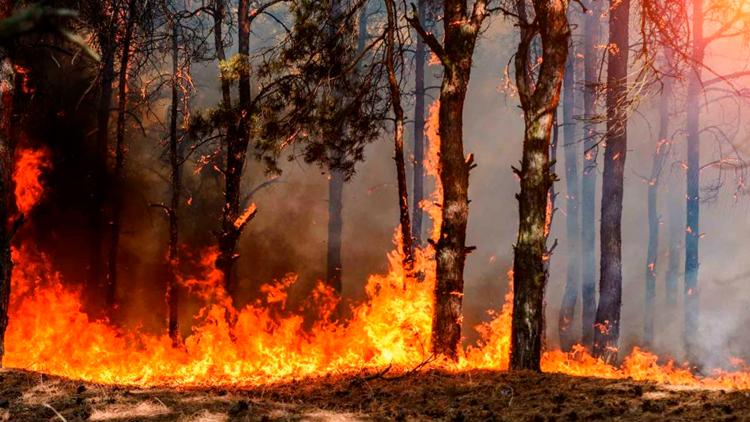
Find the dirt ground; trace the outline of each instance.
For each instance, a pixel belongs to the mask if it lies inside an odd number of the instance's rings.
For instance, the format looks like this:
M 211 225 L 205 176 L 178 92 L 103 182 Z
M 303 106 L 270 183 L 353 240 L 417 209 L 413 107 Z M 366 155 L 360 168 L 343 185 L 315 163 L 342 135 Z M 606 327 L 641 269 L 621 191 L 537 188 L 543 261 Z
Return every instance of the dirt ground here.
M 67 380 L 41 374 L 12 370 L 0 370 L 0 421 L 242 421 L 287 420 L 338 421 L 361 420 L 542 421 L 647 420 L 750 421 L 750 392 L 688 389 L 638 382 L 580 378 L 551 374 L 488 372 L 470 372 L 454 374 L 428 370 L 404 376 L 395 374 L 330 377 L 241 390 L 223 389 L 192 389 L 140 388 L 98 385 Z

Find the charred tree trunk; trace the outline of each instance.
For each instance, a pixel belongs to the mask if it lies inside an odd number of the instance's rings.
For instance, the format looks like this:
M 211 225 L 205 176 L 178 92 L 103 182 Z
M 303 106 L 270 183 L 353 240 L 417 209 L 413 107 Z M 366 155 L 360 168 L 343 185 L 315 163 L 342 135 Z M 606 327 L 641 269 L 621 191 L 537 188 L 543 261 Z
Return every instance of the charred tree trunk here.
M 534 0 L 533 3 L 537 25 L 532 25 L 524 19 L 526 15 L 525 3 L 518 2 L 521 36 L 515 59 L 516 82 L 524 115 L 525 127 L 521 169 L 514 169 L 520 180 L 521 191 L 517 197 L 519 202 L 519 229 L 514 251 L 514 309 L 512 323 L 510 367 L 514 370 L 525 369 L 539 371 L 544 331 L 544 293 L 547 281 L 547 262 L 548 258 L 547 239 L 551 215 L 549 193 L 556 178 L 550 168 L 550 141 L 568 54 L 570 35 L 567 17 L 568 2 L 563 0 L 553 1 Z M 537 35 L 541 38 L 541 64 L 537 78 L 530 74 L 531 46 Z
M 607 80 L 607 129 L 604 159 L 603 188 L 601 207 L 601 249 L 599 302 L 596 316 L 593 351 L 595 356 L 604 357 L 606 361 L 615 356 L 619 337 L 622 285 L 621 231 L 624 172 L 627 149 L 627 74 L 629 46 L 628 37 L 630 0 L 613 1 L 610 8 L 609 46 Z
M 90 204 L 90 218 L 91 222 L 89 247 L 89 262 L 87 270 L 87 290 L 90 295 L 89 303 L 94 311 L 99 312 L 103 301 L 100 295 L 106 295 L 105 284 L 102 278 L 104 258 L 102 252 L 104 247 L 105 219 L 105 211 L 104 207 L 107 172 L 110 111 L 113 93 L 113 84 L 115 77 L 115 52 L 114 29 L 108 27 L 99 36 L 101 55 L 100 81 L 96 119 L 97 123 L 95 154 L 93 164 L 92 185 L 92 196 Z
M 472 57 L 481 25 L 488 13 L 485 0 L 477 0 L 469 14 L 467 0 L 444 0 L 443 5 L 444 44 L 440 44 L 435 37 L 424 29 L 417 15 L 408 19 L 410 23 L 443 63 L 443 77 L 440 94 L 439 123 L 440 142 L 438 170 L 443 189 L 440 234 L 436 246 L 436 272 L 435 305 L 432 330 L 432 349 L 435 354 L 457 359 L 461 333 L 463 274 L 466 256 L 471 249 L 466 247 L 466 231 L 468 219 L 468 195 L 469 173 L 473 165 L 473 155 L 465 156 L 463 145 L 463 108 L 471 73 Z
M 179 209 L 181 198 L 181 161 L 178 134 L 178 116 L 179 98 L 178 83 L 179 41 L 178 26 L 176 22 L 172 22 L 172 75 L 171 98 L 169 143 L 169 153 L 171 176 L 171 195 L 168 215 L 169 219 L 169 244 L 168 255 L 170 271 L 170 277 L 167 282 L 165 296 L 168 312 L 168 333 L 174 344 L 179 344 L 180 338 L 178 315 L 179 295 L 177 275 L 179 228 Z
M 15 75 L 12 61 L 7 50 L 0 46 L 0 150 L 2 152 L 0 174 L 0 366 L 1 368 L 5 351 L 5 335 L 9 321 L 8 317 L 11 291 L 11 279 L 13 263 L 11 257 L 11 247 L 12 233 L 9 225 L 9 221 L 14 200 L 12 185 L 14 129 L 13 124 Z M 0 6 L 0 20 L 10 16 L 12 9 L 9 2 Z
M 648 182 L 648 245 L 645 272 L 645 281 L 644 338 L 644 344 L 648 347 L 653 345 L 654 335 L 654 321 L 659 234 L 661 221 L 658 211 L 658 194 L 660 177 L 670 150 L 668 137 L 669 125 L 669 102 L 672 96 L 672 80 L 668 77 L 664 82 L 659 104 L 659 131 L 658 138 L 652 161 L 652 168 L 650 178 Z
M 424 168 L 425 146 L 424 142 L 425 132 L 425 67 L 427 58 L 426 45 L 419 35 L 416 40 L 415 61 L 415 97 L 414 120 L 414 153 L 412 193 L 413 197 L 412 204 L 412 237 L 415 246 L 422 246 L 422 232 L 423 212 L 421 204 L 424 198 Z M 420 23 L 425 26 L 426 19 L 424 18 L 426 10 L 425 4 L 426 0 L 418 0 L 417 4 Z
M 404 112 L 401 102 L 401 90 L 396 72 L 395 55 L 395 32 L 397 31 L 396 8 L 395 0 L 386 0 L 386 4 L 388 19 L 386 38 L 386 56 L 385 61 L 388 74 L 391 101 L 395 119 L 394 130 L 394 143 L 399 202 L 399 211 L 402 241 L 403 265 L 406 271 L 410 272 L 413 268 L 413 254 L 412 235 L 410 222 L 408 193 L 404 152 Z
M 580 287 L 580 241 L 579 185 L 578 162 L 580 158 L 578 142 L 578 127 L 575 117 L 576 94 L 575 89 L 575 67 L 576 57 L 572 44 L 569 50 L 563 83 L 563 120 L 566 190 L 566 220 L 567 258 L 566 281 L 558 322 L 559 335 L 561 348 L 566 352 L 579 340 L 572 331 L 576 303 L 578 299 Z
M 600 0 L 592 0 L 589 4 L 589 11 L 585 14 L 584 23 L 584 77 L 583 86 L 584 108 L 584 151 L 582 175 L 581 225 L 582 275 L 582 287 L 581 291 L 582 303 L 582 344 L 590 349 L 593 345 L 594 331 L 594 324 L 597 304 L 596 297 L 596 265 L 595 258 L 596 230 L 596 210 L 597 160 L 597 140 L 595 135 L 597 126 L 594 121 L 597 113 L 596 101 L 597 95 L 599 55 L 597 49 L 601 36 L 601 25 L 600 18 L 602 7 Z
M 136 0 L 130 0 L 128 7 L 128 14 L 125 32 L 123 38 L 118 83 L 118 99 L 116 132 L 115 161 L 112 190 L 113 194 L 112 213 L 112 219 L 110 225 L 110 246 L 108 256 L 108 269 L 105 290 L 105 303 L 107 311 L 113 311 L 116 302 L 117 280 L 117 267 L 121 227 L 122 209 L 123 205 L 122 194 L 124 171 L 124 164 L 126 151 L 125 146 L 125 127 L 127 110 L 128 78 L 131 50 L 131 45 L 136 16 Z
M 437 267 L 437 282 L 435 296 L 435 315 L 433 321 L 433 352 L 456 359 L 461 335 L 462 300 L 463 290 L 463 272 L 467 250 L 465 242 L 468 217 L 468 186 L 470 162 L 465 161 L 462 136 L 464 100 L 468 83 L 467 75 L 462 75 L 452 69 L 443 79 L 439 112 L 440 138 L 441 136 L 439 172 L 443 188 L 442 221 L 436 249 Z

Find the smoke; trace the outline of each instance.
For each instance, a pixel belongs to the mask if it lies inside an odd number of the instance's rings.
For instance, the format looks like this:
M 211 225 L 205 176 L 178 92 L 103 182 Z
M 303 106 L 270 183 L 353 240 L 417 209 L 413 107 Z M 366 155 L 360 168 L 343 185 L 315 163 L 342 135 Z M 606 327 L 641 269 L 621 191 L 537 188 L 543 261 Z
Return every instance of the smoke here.
M 465 331 L 469 341 L 474 334 L 469 328 L 488 319 L 486 311 L 500 309 L 507 286 L 506 273 L 512 264 L 512 246 L 516 238 L 518 182 L 510 170 L 521 157 L 523 122 L 517 99 L 502 89 L 504 70 L 515 47 L 512 25 L 496 17 L 478 45 L 464 117 L 465 150 L 475 154 L 478 167 L 471 173 L 468 244 L 478 248 L 467 260 L 465 294 Z M 54 168 L 46 179 L 48 192 L 22 235 L 32 237 L 52 259 L 68 283 L 82 285 L 88 258 L 88 214 L 93 153 L 94 94 L 87 92 L 96 70 L 88 63 L 45 50 L 45 54 L 26 54 L 36 92 L 27 102 L 30 118 L 25 125 L 31 144 L 50 148 Z M 293 160 L 284 164 L 282 178 L 261 190 L 252 198 L 260 210 L 241 238 L 237 273 L 240 280 L 239 304 L 257 299 L 261 285 L 294 272 L 301 278 L 291 291 L 291 304 L 307 302 L 314 283 L 324 275 L 327 215 L 327 176 L 317 167 Z M 162 131 L 153 116 L 143 113 L 148 137 L 131 124 L 128 129 L 124 221 L 120 259 L 121 283 L 118 292 L 123 320 L 155 331 L 164 330 L 165 310 L 163 295 L 166 276 L 167 221 L 162 212 L 150 204 L 167 202 L 169 192 Z M 750 289 L 745 281 L 750 270 L 742 258 L 749 253 L 746 197 L 734 198 L 735 180 L 729 176 L 713 202 L 702 206 L 701 270 L 701 340 L 705 366 L 721 366 L 729 356 L 750 357 L 750 336 L 744 328 L 750 316 L 745 315 Z M 367 275 L 387 270 L 386 252 L 392 249 L 392 235 L 398 222 L 397 193 L 390 135 L 367 148 L 365 161 L 358 165 L 356 175 L 344 188 L 343 293 L 348 300 L 362 299 Z M 639 112 L 630 119 L 623 219 L 623 301 L 621 349 L 625 352 L 641 342 L 647 233 L 646 186 L 640 175 L 649 174 L 655 140 L 655 96 L 642 99 Z M 185 193 L 180 216 L 181 244 L 186 256 L 212 244 L 219 226 L 222 178 L 207 166 L 197 175 L 194 161 L 185 164 Z M 661 234 L 657 272 L 656 352 L 682 358 L 682 307 L 665 305 L 664 274 L 668 254 L 667 201 L 684 198 L 684 173 L 678 162 L 669 162 L 660 189 Z M 557 317 L 565 279 L 566 239 L 564 220 L 565 180 L 555 186 L 559 194 L 551 236 L 560 242 L 552 257 L 546 307 L 548 346 L 557 346 Z M 219 99 L 217 69 L 213 63 L 192 68 L 197 90 L 192 106 L 194 110 L 214 106 Z M 711 106 L 703 116 L 703 126 L 731 122 L 736 144 L 745 141 L 745 128 L 732 117 L 733 109 Z M 251 160 L 246 167 L 245 193 L 267 179 L 262 164 Z M 679 98 L 672 122 L 676 151 L 683 151 L 684 106 Z M 200 302 L 187 298 L 180 315 L 182 321 L 190 321 Z M 702 145 L 704 162 L 717 156 L 717 144 L 708 138 Z M 736 69 L 737 62 L 717 54 L 717 69 Z M 165 117 L 168 104 L 164 100 L 156 105 L 153 115 Z M 706 183 L 716 177 L 717 169 L 707 169 L 702 175 Z M 580 299 L 576 314 L 576 330 L 580 330 Z M 564 178 L 562 152 L 557 172 Z M 437 85 L 439 80 L 433 77 L 428 85 Z

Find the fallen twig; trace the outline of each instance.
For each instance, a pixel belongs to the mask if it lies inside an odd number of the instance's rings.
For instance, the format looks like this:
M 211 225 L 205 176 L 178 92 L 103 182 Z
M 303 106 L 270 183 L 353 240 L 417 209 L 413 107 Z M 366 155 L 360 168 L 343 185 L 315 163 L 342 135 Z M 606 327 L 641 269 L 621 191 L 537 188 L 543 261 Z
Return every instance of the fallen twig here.
M 416 373 L 426 366 L 433 362 L 437 359 L 437 355 L 431 354 L 429 357 L 416 366 L 410 370 L 400 375 L 392 377 L 381 377 L 386 380 L 391 381 L 402 379 L 412 375 Z
M 58 418 L 64 422 L 67 422 L 67 420 L 55 409 L 50 405 L 46 403 L 43 403 L 43 406 L 53 411 Z

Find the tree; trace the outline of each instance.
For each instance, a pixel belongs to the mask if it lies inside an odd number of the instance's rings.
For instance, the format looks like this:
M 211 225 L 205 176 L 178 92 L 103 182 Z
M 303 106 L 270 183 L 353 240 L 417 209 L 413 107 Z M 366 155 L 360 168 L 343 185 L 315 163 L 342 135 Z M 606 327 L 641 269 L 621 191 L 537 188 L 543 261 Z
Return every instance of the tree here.
M 15 11 L 11 2 L 0 2 L 0 368 L 5 354 L 5 336 L 9 321 L 9 310 L 11 294 L 13 263 L 11 256 L 12 241 L 24 222 L 25 217 L 17 205 L 14 189 L 13 173 L 16 165 L 16 147 L 21 136 L 22 122 L 25 113 L 21 106 L 21 99 L 23 95 L 23 76 L 15 69 L 19 59 L 17 49 L 18 39 L 26 35 L 35 33 L 42 34 L 51 33 L 81 49 L 86 55 L 95 60 L 100 58 L 84 42 L 81 38 L 67 30 L 62 24 L 61 18 L 66 19 L 76 16 L 76 12 L 66 9 L 51 8 L 35 4 Z
M 114 15 L 116 5 L 107 0 L 98 2 L 98 6 L 94 6 L 88 17 L 89 25 L 94 29 L 101 57 L 97 103 L 97 126 L 95 138 L 95 151 L 93 159 L 93 169 L 90 180 L 92 196 L 89 209 L 91 224 L 89 246 L 89 261 L 87 269 L 87 290 L 90 295 L 88 303 L 92 310 L 96 312 L 101 311 L 98 307 L 102 302 L 98 295 L 105 292 L 106 281 L 104 277 L 102 249 L 104 249 L 106 184 L 109 141 L 109 125 L 115 75 L 117 21 Z
M 566 194 L 566 220 L 567 258 L 566 281 L 559 315 L 558 326 L 561 348 L 568 351 L 579 340 L 572 332 L 572 327 L 576 304 L 580 289 L 580 190 L 578 168 L 580 157 L 578 126 L 575 116 L 575 110 L 577 101 L 576 88 L 577 80 L 576 63 L 577 59 L 575 47 L 571 41 L 568 55 L 563 83 L 563 115 Z
M 287 112 L 283 122 L 274 121 L 266 132 L 274 141 L 265 142 L 261 147 L 266 159 L 276 170 L 275 161 L 289 145 L 299 146 L 305 162 L 316 164 L 328 174 L 329 197 L 328 210 L 328 236 L 326 270 L 326 282 L 333 291 L 340 294 L 342 290 L 341 238 L 343 225 L 343 185 L 355 174 L 356 164 L 364 159 L 364 147 L 378 137 L 390 105 L 384 98 L 389 90 L 385 68 L 377 49 L 383 47 L 383 33 L 374 40 L 368 38 L 366 20 L 370 15 L 362 9 L 367 7 L 367 1 L 328 0 L 319 2 L 300 1 L 291 7 L 294 25 L 276 63 L 270 69 L 285 76 L 281 78 Z M 354 31 L 358 16 L 360 32 Z
M 598 139 L 596 135 L 597 127 L 596 121 L 600 55 L 597 51 L 601 36 L 601 24 L 600 19 L 603 1 L 593 0 L 587 3 L 589 9 L 585 12 L 584 23 L 584 44 L 583 48 L 584 64 L 583 96 L 584 104 L 583 121 L 584 143 L 584 153 L 582 170 L 581 215 L 582 287 L 581 291 L 582 303 L 582 344 L 590 349 L 593 345 L 595 315 L 597 306 L 595 265 L 596 221 L 595 213 L 597 176 L 598 168 L 597 159 Z
M 703 38 L 703 0 L 692 0 L 692 30 L 693 38 L 691 58 L 694 63 L 698 64 L 688 77 L 687 95 L 686 99 L 687 111 L 687 182 L 686 209 L 684 309 L 684 334 L 685 348 L 689 357 L 693 357 L 695 345 L 694 340 L 698 327 L 699 298 L 698 285 L 699 250 L 700 230 L 699 226 L 700 218 L 700 109 L 694 105 L 698 103 L 702 91 L 701 80 L 701 67 L 705 54 L 705 42 Z
M 224 203 L 222 207 L 221 228 L 217 234 L 219 254 L 216 260 L 216 267 L 223 272 L 225 288 L 231 297 L 235 296 L 238 288 L 234 270 L 234 263 L 238 257 L 237 250 L 238 241 L 246 225 L 255 216 L 257 209 L 254 204 L 246 204 L 241 195 L 241 185 L 253 128 L 253 120 L 257 117 L 266 93 L 265 89 L 253 96 L 251 90 L 251 77 L 250 36 L 253 21 L 275 5 L 282 3 L 285 0 L 268 0 L 251 9 L 249 0 L 240 0 L 238 8 L 238 54 L 231 60 L 227 60 L 224 43 L 223 29 L 226 12 L 225 0 L 214 0 L 212 13 L 214 21 L 214 43 L 217 57 L 220 62 L 220 73 L 222 100 L 218 113 L 214 113 L 212 128 L 224 127 L 223 146 L 225 162 L 222 169 L 224 180 Z M 235 78 L 238 82 L 238 102 L 233 106 L 231 94 L 231 84 Z
M 549 255 L 547 240 L 551 215 L 549 194 L 556 177 L 550 169 L 550 142 L 569 49 L 570 33 L 567 16 L 568 4 L 566 0 L 547 1 L 537 0 L 532 1 L 534 16 L 529 18 L 525 1 L 518 0 L 517 11 L 520 39 L 515 58 L 515 74 L 525 125 L 521 168 L 514 170 L 520 179 L 521 192 L 517 197 L 519 202 L 519 229 L 514 251 L 513 281 L 514 301 L 512 324 L 510 368 L 514 370 L 526 369 L 540 371 L 541 352 L 544 335 L 544 295 L 548 274 L 547 262 Z M 541 43 L 540 65 L 536 75 L 532 71 L 532 46 L 538 35 Z
M 621 228 L 624 175 L 624 171 L 627 151 L 627 113 L 629 108 L 627 86 L 629 47 L 629 24 L 630 4 L 629 0 L 613 1 L 610 6 L 609 27 L 609 44 L 606 93 L 607 123 L 601 207 L 601 241 L 599 303 L 597 309 L 594 334 L 593 354 L 609 359 L 616 353 L 619 336 L 622 288 Z
M 470 12 L 466 0 L 443 0 L 443 23 L 444 39 L 442 44 L 421 25 L 417 9 L 408 20 L 443 65 L 443 77 L 440 93 L 439 123 L 440 143 L 439 175 L 443 188 L 440 235 L 436 245 L 436 272 L 435 305 L 432 334 L 432 348 L 434 353 L 457 359 L 461 333 L 463 282 L 463 273 L 466 256 L 471 249 L 466 247 L 466 230 L 468 219 L 468 196 L 469 172 L 473 165 L 473 154 L 465 158 L 463 144 L 463 108 L 471 73 L 472 57 L 482 24 L 489 13 L 486 0 L 476 0 Z
M 408 193 L 404 152 L 404 112 L 401 102 L 401 89 L 396 69 L 396 62 L 397 58 L 403 65 L 402 53 L 400 47 L 403 43 L 399 43 L 399 52 L 396 51 L 396 40 L 399 30 L 397 23 L 397 7 L 394 0 L 385 0 L 387 12 L 387 22 L 385 40 L 386 46 L 385 51 L 386 55 L 385 60 L 390 91 L 390 95 L 394 117 L 394 144 L 398 191 L 400 224 L 402 240 L 403 266 L 409 272 L 413 267 L 413 244 L 409 208 Z
M 414 155 L 414 164 L 412 190 L 412 235 L 415 246 L 420 246 L 422 242 L 422 232 L 424 212 L 422 208 L 422 203 L 424 196 L 425 125 L 426 121 L 425 116 L 426 109 L 425 102 L 426 93 L 425 78 L 425 71 L 427 63 L 427 50 L 424 40 L 418 35 L 416 41 L 414 61 L 415 61 L 415 91 L 413 151 Z M 430 32 L 433 26 L 433 20 L 431 16 L 437 6 L 436 0 L 417 0 L 417 14 L 421 25 Z
M 661 221 L 658 210 L 658 195 L 660 179 L 667 160 L 670 154 L 669 121 L 670 116 L 669 111 L 670 104 L 673 94 L 673 81 L 671 77 L 666 77 L 663 82 L 663 86 L 659 101 L 659 126 L 658 137 L 652 159 L 651 174 L 647 181 L 648 185 L 647 201 L 648 213 L 648 244 L 645 271 L 645 298 L 644 321 L 644 345 L 648 347 L 653 344 L 654 336 L 654 320 L 656 291 L 657 263 L 659 252 L 659 234 Z M 668 65 L 670 58 L 665 56 L 664 62 Z
M 13 110 L 16 82 L 16 77 L 10 50 L 6 44 L 7 40 L 0 45 L 0 147 L 2 164 L 0 172 L 0 368 L 5 350 L 5 335 L 8 324 L 8 314 L 10 302 L 12 268 L 13 264 L 11 257 L 11 242 L 13 234 L 8 227 L 8 223 L 15 207 L 13 199 L 12 176 L 14 147 L 13 147 L 16 128 L 13 124 Z M 4 23 L 11 16 L 12 8 L 10 2 L 0 3 L 0 23 Z
M 110 242 L 108 254 L 108 263 L 105 290 L 105 306 L 110 310 L 115 307 L 118 278 L 117 268 L 123 204 L 123 200 L 121 192 L 124 178 L 126 149 L 125 144 L 125 124 L 127 119 L 128 107 L 129 83 L 133 39 L 135 27 L 140 13 L 137 0 L 129 0 L 125 17 L 125 31 L 122 38 L 118 78 L 118 92 L 114 167 L 112 193 L 113 191 L 112 216 L 109 226 L 110 230 Z
M 180 213 L 183 184 L 182 180 L 183 164 L 187 158 L 183 152 L 185 132 L 180 133 L 179 122 L 180 114 L 186 121 L 189 114 L 189 94 L 188 81 L 191 56 L 195 56 L 198 52 L 195 45 L 201 43 L 203 37 L 194 35 L 190 39 L 186 32 L 191 30 L 185 27 L 183 21 L 191 22 L 194 12 L 178 9 L 175 3 L 163 0 L 161 6 L 166 20 L 167 50 L 171 60 L 169 121 L 168 126 L 168 151 L 170 195 L 168 205 L 163 204 L 153 205 L 164 209 L 168 218 L 168 248 L 167 257 L 170 274 L 165 287 L 165 302 L 167 306 L 167 324 L 168 334 L 175 345 L 181 343 L 178 314 L 180 298 L 178 267 L 179 263 Z M 186 127 L 190 122 L 185 122 Z M 181 57 L 181 47 L 183 52 Z
M 704 0 L 693 0 L 691 22 L 690 26 L 692 39 L 686 51 L 673 46 L 674 54 L 679 54 L 691 65 L 687 77 L 686 107 L 687 111 L 686 131 L 687 145 L 686 207 L 684 280 L 684 325 L 683 335 L 685 350 L 689 359 L 695 362 L 698 346 L 700 290 L 699 285 L 699 243 L 702 235 L 700 231 L 700 211 L 701 195 L 701 169 L 707 165 L 701 163 L 700 144 L 702 132 L 701 125 L 701 98 L 706 90 L 716 84 L 729 84 L 732 95 L 743 96 L 732 84 L 732 80 L 750 75 L 750 72 L 742 71 L 729 74 L 719 74 L 705 63 L 706 51 L 715 41 L 748 36 L 747 27 L 748 15 L 742 6 L 732 1 L 719 0 L 708 2 L 708 7 L 704 8 Z M 708 20 L 716 23 L 714 31 L 708 34 L 704 34 L 704 23 Z M 707 81 L 703 79 L 703 70 L 707 70 L 715 76 Z M 724 157 L 720 157 L 719 163 L 723 161 Z

